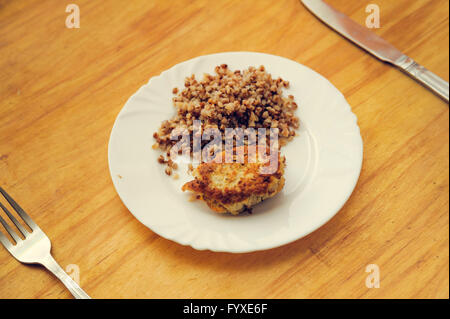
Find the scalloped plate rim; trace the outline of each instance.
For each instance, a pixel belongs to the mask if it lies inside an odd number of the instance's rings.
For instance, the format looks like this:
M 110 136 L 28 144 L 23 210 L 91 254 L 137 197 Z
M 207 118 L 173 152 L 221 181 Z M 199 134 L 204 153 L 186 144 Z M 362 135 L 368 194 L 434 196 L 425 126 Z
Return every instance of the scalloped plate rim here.
M 208 250 L 216 252 L 245 253 L 276 248 L 298 240 L 308 235 L 321 227 L 334 217 L 342 208 L 351 196 L 358 181 L 361 173 L 363 158 L 363 144 L 356 116 L 351 110 L 351 108 L 344 96 L 330 81 L 317 72 L 302 64 L 296 61 L 280 56 L 265 53 L 246 51 L 231 51 L 229 52 L 222 52 L 198 56 L 191 59 L 180 62 L 152 77 L 132 95 L 127 100 L 115 119 L 113 127 L 111 131 L 108 147 L 108 163 L 110 175 L 115 189 L 121 200 L 125 206 L 133 215 L 140 222 L 161 237 L 171 240 L 185 246 L 190 246 L 197 250 Z M 342 200 L 341 204 L 337 207 L 333 213 L 324 218 L 314 226 L 299 232 L 297 236 L 292 236 L 268 245 L 250 248 L 240 247 L 225 247 L 225 249 L 212 247 L 207 244 L 200 246 L 193 242 L 186 242 L 175 236 L 171 236 L 155 225 L 149 225 L 147 221 L 142 219 L 139 215 L 133 213 L 126 200 L 121 193 L 112 169 L 111 154 L 111 144 L 120 118 L 126 111 L 126 107 L 134 97 L 138 96 L 141 91 L 147 86 L 151 85 L 152 82 L 163 76 L 171 71 L 200 59 L 214 56 L 227 55 L 249 54 L 254 54 L 264 56 L 274 57 L 291 62 L 295 63 L 305 68 L 309 71 L 314 73 L 326 81 L 335 91 L 341 95 L 346 104 L 346 111 L 355 118 L 355 133 L 358 133 L 360 140 L 360 160 L 358 164 L 355 168 L 358 172 L 355 177 L 351 186 L 351 190 Z

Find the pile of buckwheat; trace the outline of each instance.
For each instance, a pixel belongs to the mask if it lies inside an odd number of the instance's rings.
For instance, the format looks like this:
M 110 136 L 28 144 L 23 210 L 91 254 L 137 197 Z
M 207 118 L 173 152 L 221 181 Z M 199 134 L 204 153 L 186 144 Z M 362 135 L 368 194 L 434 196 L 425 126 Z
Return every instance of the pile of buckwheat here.
M 205 74 L 202 81 L 197 81 L 194 75 L 185 79 L 185 88 L 181 91 L 177 88 L 173 88 L 173 103 L 177 111 L 176 115 L 172 119 L 164 121 L 158 131 L 153 136 L 156 141 L 152 148 L 164 150 L 167 156 L 171 155 L 169 150 L 176 144 L 178 140 L 171 140 L 171 134 L 174 129 L 187 129 L 192 134 L 194 120 L 200 120 L 202 129 L 211 128 L 217 128 L 225 139 L 225 128 L 267 128 L 279 128 L 280 147 L 296 135 L 295 131 L 299 126 L 299 119 L 294 114 L 298 106 L 293 96 L 283 97 L 283 89 L 289 87 L 289 83 L 280 78 L 274 79 L 265 70 L 264 65 L 257 68 L 251 67 L 243 71 L 231 71 L 225 63 L 215 67 L 215 75 Z M 170 176 L 177 165 L 170 159 L 166 159 L 163 154 L 157 159 L 160 163 L 167 164 L 166 174 Z M 190 145 L 192 153 L 192 139 Z

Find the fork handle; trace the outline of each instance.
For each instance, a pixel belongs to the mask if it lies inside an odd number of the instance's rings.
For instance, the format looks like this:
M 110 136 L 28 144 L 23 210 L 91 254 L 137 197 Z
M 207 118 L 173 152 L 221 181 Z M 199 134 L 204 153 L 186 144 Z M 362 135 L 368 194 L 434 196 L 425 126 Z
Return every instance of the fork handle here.
M 58 278 L 62 281 L 62 282 L 68 289 L 76 299 L 91 299 L 87 293 L 65 272 L 50 254 L 45 258 L 39 262 L 50 271 Z

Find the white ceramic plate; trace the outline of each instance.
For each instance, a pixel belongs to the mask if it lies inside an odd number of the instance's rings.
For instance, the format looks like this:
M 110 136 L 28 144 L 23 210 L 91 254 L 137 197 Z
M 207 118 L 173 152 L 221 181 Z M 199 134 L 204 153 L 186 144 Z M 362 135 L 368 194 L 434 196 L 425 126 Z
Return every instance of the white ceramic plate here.
M 196 249 L 238 253 L 274 248 L 296 240 L 312 232 L 327 222 L 340 210 L 351 194 L 359 177 L 362 163 L 363 147 L 356 117 L 343 96 L 329 81 L 314 71 L 292 60 L 267 54 L 247 52 L 228 52 L 198 57 L 175 66 L 152 78 L 129 99 L 116 119 L 109 142 L 109 166 L 112 179 L 119 196 L 130 211 L 139 221 L 161 236 L 184 245 L 189 245 Z M 290 89 L 284 93 L 294 95 L 299 107 L 297 114 L 301 120 L 301 128 L 297 137 L 281 150 L 286 157 L 286 183 L 283 191 L 272 198 L 254 207 L 253 214 L 236 216 L 214 213 L 202 202 L 188 202 L 189 195 L 181 192 L 181 185 L 190 179 L 183 164 L 179 169 L 181 179 L 175 180 L 165 175 L 163 166 L 156 161 L 161 152 L 151 149 L 154 140 L 152 136 L 163 120 L 169 119 L 176 111 L 172 104 L 172 89 L 176 87 L 183 88 L 185 77 L 194 73 L 199 80 L 204 73 L 214 74 L 214 66 L 227 63 L 232 70 L 262 65 L 275 77 L 279 76 L 290 82 Z

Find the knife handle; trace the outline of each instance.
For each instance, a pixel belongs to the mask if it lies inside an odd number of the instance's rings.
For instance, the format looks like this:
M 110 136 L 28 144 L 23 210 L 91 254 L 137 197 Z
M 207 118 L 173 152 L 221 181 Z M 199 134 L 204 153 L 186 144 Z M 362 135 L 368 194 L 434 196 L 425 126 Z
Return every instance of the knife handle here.
M 433 91 L 438 95 L 449 103 L 449 83 L 445 81 L 435 74 L 416 62 L 407 56 L 404 60 L 397 64 L 403 71 L 416 80 Z

